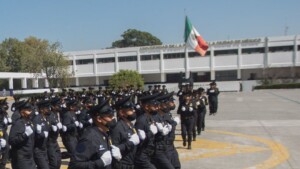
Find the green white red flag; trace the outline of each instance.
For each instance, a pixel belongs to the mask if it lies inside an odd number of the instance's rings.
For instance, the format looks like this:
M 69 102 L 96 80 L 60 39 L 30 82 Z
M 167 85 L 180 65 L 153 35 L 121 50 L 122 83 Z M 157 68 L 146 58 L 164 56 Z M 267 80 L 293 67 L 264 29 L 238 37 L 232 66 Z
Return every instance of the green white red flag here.
M 185 25 L 185 29 L 184 36 L 186 45 L 187 44 L 191 47 L 202 56 L 205 56 L 205 54 L 208 48 L 208 45 L 195 28 L 191 23 L 187 16 L 186 15 Z

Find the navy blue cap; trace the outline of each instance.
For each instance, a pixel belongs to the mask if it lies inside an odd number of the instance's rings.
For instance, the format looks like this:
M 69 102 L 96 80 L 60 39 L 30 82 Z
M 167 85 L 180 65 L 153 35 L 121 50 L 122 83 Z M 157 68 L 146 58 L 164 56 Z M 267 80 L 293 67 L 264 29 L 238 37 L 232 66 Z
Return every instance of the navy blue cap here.
M 156 99 L 160 94 L 161 93 L 157 93 L 150 95 L 146 95 L 140 98 L 141 103 L 144 104 L 158 104 L 158 103 Z
M 67 102 L 66 103 L 67 107 L 74 105 L 77 105 L 78 104 L 77 100 L 73 99 L 71 99 L 73 100 L 69 99 L 65 101 Z
M 130 101 L 132 100 L 130 100 L 131 96 L 126 96 L 128 97 L 125 97 L 121 99 L 116 102 L 115 106 L 117 109 L 124 108 L 134 108 L 134 104 Z
M 114 113 L 113 109 L 112 108 L 108 103 L 108 100 L 104 101 L 102 103 L 95 106 L 90 109 L 87 113 L 88 113 L 92 116 L 104 116 L 113 115 Z
M 17 101 L 15 105 L 16 109 L 20 110 L 25 109 L 32 109 L 33 108 L 31 104 L 28 102 L 24 100 L 18 102 Z
M 51 102 L 51 105 L 57 105 L 61 104 L 61 99 L 58 97 L 54 97 L 56 98 L 52 98 L 50 102 Z
M 176 100 L 173 98 L 174 92 L 169 93 L 165 94 L 164 94 L 156 98 L 157 101 L 164 102 L 168 101 L 172 101 Z
M 43 100 L 39 102 L 38 101 L 37 106 L 40 108 L 45 107 L 49 107 L 50 105 L 50 101 L 48 100 Z

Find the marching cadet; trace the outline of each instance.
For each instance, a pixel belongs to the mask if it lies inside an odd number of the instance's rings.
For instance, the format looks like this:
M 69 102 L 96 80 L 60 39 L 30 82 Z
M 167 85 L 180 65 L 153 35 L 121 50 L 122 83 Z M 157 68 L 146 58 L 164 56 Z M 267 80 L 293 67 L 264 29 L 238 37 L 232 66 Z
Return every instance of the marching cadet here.
M 77 101 L 75 100 L 68 100 L 66 104 L 67 104 L 67 107 L 68 111 L 64 112 L 61 117 L 62 119 L 62 131 L 61 138 L 62 136 L 62 141 L 69 154 L 73 154 L 75 152 L 75 148 L 77 144 L 77 138 L 78 134 L 77 131 L 77 127 L 79 127 L 79 122 L 78 122 L 76 117 L 76 113 L 78 110 Z
M 114 146 L 119 148 L 121 153 L 121 159 L 114 159 L 112 165 L 113 169 L 134 169 L 134 159 L 136 151 L 136 147 L 140 142 L 139 137 L 136 131 L 132 122 L 136 119 L 136 115 L 134 111 L 134 105 L 130 100 L 130 96 L 127 96 L 121 100 L 117 101 L 115 106 L 118 114 L 119 119 L 115 128 L 114 128 L 110 131 L 111 135 L 112 143 Z
M 49 100 L 43 100 L 37 103 L 37 105 L 40 113 L 33 118 L 33 123 L 35 128 L 34 157 L 35 162 L 37 166 L 37 169 L 49 169 L 49 164 L 47 152 L 47 143 L 49 134 L 49 130 L 50 124 L 47 118 L 51 112 L 50 111 L 50 104 Z
M 89 109 L 93 106 L 93 102 L 90 97 L 86 97 L 82 102 L 83 104 L 82 108 L 80 112 L 77 117 L 79 122 L 79 126 L 78 133 L 80 137 L 83 132 L 83 130 L 87 127 L 92 125 L 93 121 L 89 114 L 87 113 Z
M 183 146 L 186 146 L 186 140 L 188 143 L 188 149 L 191 149 L 192 136 L 193 132 L 194 120 L 194 106 L 191 99 L 192 96 L 190 95 L 193 94 L 189 91 L 185 93 L 185 94 L 183 97 L 183 101 L 179 111 L 180 116 L 181 120 L 181 131 L 183 142 Z
M 162 85 L 162 92 L 163 94 L 167 94 L 168 92 L 167 88 L 166 90 L 166 85 Z
M 16 108 L 15 107 L 16 101 L 17 103 L 20 99 L 20 97 L 15 95 L 13 96 L 14 102 L 15 103 L 12 103 L 11 107 L 11 111 L 14 112 L 15 112 Z
M 156 106 L 156 111 L 152 111 L 151 116 L 152 114 L 153 120 L 154 120 L 158 130 L 158 132 L 155 136 L 154 141 L 154 154 L 151 158 L 151 160 L 157 169 L 174 169 L 174 167 L 170 161 L 167 156 L 167 148 L 166 144 L 167 136 L 172 129 L 172 125 L 165 121 L 164 116 L 164 111 L 162 111 L 161 104 L 161 103 L 157 101 L 159 99 L 155 98 L 158 103 L 157 108 Z
M 157 110 L 158 102 L 154 99 L 160 94 L 156 93 L 158 94 L 147 95 L 140 98 L 140 100 L 142 104 L 142 108 L 144 112 L 138 117 L 136 121 L 135 126 L 138 131 L 138 134 L 141 142 L 138 146 L 137 151 L 135 158 L 135 169 L 156 169 L 156 168 L 151 162 L 151 158 L 154 154 L 155 148 L 155 142 L 154 144 L 155 135 L 157 134 L 158 130 L 153 119 L 151 114 L 157 112 Z
M 220 93 L 218 88 L 216 86 L 216 82 L 214 81 L 210 83 L 210 87 L 207 91 L 208 98 L 209 104 L 209 108 L 210 112 L 209 115 L 216 115 L 218 107 L 218 97 L 219 93 Z
M 51 101 L 51 112 L 49 116 L 48 115 L 48 120 L 51 126 L 50 128 L 48 141 L 47 144 L 47 151 L 49 163 L 49 168 L 52 169 L 60 169 L 61 163 L 61 151 L 57 140 L 59 135 L 59 131 L 62 129 L 62 125 L 60 117 L 60 113 L 62 110 L 61 105 L 60 98 L 52 98 Z
M 88 111 L 93 119 L 93 125 L 87 128 L 84 132 L 77 145 L 74 153 L 71 158 L 69 165 L 69 169 L 110 169 L 112 160 L 112 151 L 116 157 L 118 154 L 121 159 L 121 153 L 115 148 L 111 147 L 111 141 L 109 137 L 109 130 L 115 126 L 116 122 L 112 108 L 108 104 L 108 100 L 98 105 L 93 107 Z
M 171 93 L 168 93 L 161 96 L 156 99 L 159 101 L 160 101 L 160 109 L 163 113 L 163 117 L 166 122 L 172 125 L 171 130 L 167 136 L 166 141 L 166 154 L 168 159 L 171 163 L 175 169 L 180 169 L 181 167 L 180 161 L 179 160 L 179 156 L 177 151 L 174 145 L 175 137 L 175 132 L 177 124 L 181 123 L 180 122 L 179 116 L 174 118 L 173 119 L 171 111 L 174 110 L 175 110 L 176 106 L 174 102 L 175 99 L 173 98 L 174 92 Z
M 9 151 L 8 136 L 7 130 L 8 126 L 12 124 L 12 120 L 8 115 L 7 111 L 9 108 L 7 100 L 7 98 L 0 100 L 0 169 L 5 169 L 5 166 L 7 162 L 8 158 Z
M 208 106 L 208 101 L 206 96 L 205 95 L 204 88 L 200 87 L 198 90 L 199 94 L 199 100 L 201 104 L 199 106 L 198 112 L 197 131 L 199 136 L 202 133 L 200 132 L 205 130 L 205 124 L 206 108 L 207 104 Z
M 32 112 L 32 107 L 29 103 L 25 101 L 21 101 L 18 105 L 17 103 L 16 109 L 20 112 L 21 116 L 15 123 L 13 123 L 9 136 L 9 142 L 11 146 L 11 159 L 12 169 L 36 169 L 36 165 L 34 161 L 34 154 L 33 156 L 34 148 L 34 130 L 33 125 L 31 121 L 30 115 Z

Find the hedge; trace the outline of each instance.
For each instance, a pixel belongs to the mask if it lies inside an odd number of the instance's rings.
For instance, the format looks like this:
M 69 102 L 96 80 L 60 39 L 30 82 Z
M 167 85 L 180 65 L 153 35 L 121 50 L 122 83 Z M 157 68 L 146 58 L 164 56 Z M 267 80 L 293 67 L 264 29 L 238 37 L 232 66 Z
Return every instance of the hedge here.
M 300 83 L 293 83 L 289 84 L 279 84 L 267 85 L 255 86 L 254 89 L 289 89 L 300 88 Z

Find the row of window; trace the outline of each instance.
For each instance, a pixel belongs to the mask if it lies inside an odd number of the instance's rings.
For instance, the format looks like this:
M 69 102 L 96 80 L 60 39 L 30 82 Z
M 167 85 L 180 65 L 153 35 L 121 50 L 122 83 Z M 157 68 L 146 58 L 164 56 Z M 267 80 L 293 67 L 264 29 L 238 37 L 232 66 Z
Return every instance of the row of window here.
M 269 47 L 268 50 L 270 53 L 279 52 L 285 52 L 292 51 L 294 50 L 294 46 L 281 46 L 279 47 Z M 238 50 L 236 49 L 232 49 L 228 50 L 218 50 L 214 51 L 214 56 L 233 55 L 238 55 Z M 258 48 L 248 48 L 242 49 L 242 54 L 249 54 L 262 53 L 266 52 L 264 47 L 260 47 Z M 168 54 L 164 54 L 163 57 L 165 59 L 172 59 L 185 58 L 185 53 L 170 53 Z M 140 55 L 141 61 L 154 60 L 160 60 L 160 55 L 158 54 L 155 54 L 151 55 Z M 118 58 L 118 62 L 126 62 L 137 61 L 137 56 L 127 56 L 125 57 L 120 57 Z M 107 58 L 97 58 L 97 63 L 111 63 L 115 62 L 115 57 L 111 57 Z M 93 59 L 82 59 L 80 60 L 76 60 L 76 64 L 78 65 L 87 64 L 93 64 Z M 200 55 L 196 52 L 192 52 L 188 53 L 189 57 L 199 57 Z M 210 56 L 210 51 L 207 51 L 205 56 Z M 296 50 L 300 51 L 300 45 L 298 45 L 298 49 Z M 70 61 L 70 65 L 74 64 L 72 63 L 74 62 Z

